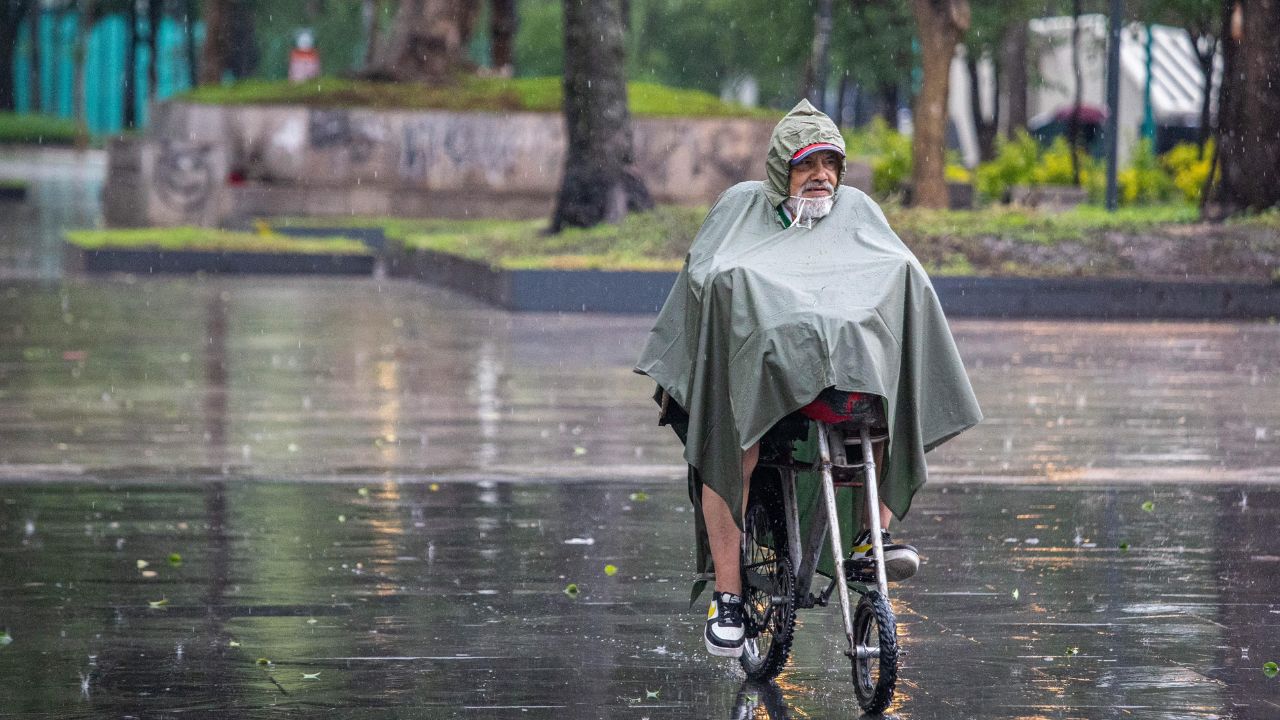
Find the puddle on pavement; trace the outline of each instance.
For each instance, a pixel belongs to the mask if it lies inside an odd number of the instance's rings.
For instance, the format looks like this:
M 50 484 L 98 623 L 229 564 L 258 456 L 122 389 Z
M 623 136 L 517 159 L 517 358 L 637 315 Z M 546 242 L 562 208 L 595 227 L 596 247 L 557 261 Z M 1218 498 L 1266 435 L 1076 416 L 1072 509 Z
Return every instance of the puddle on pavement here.
M 345 717 L 764 717 L 783 702 L 791 717 L 857 717 L 833 609 L 803 612 L 792 664 L 773 689 L 743 688 L 735 665 L 703 655 L 700 608 L 688 610 L 690 513 L 678 484 L 613 482 L 550 483 L 336 484 L 234 482 L 157 485 L 12 484 L 0 486 L 0 619 L 13 641 L 0 649 L 5 715 L 27 717 L 301 717 L 335 709 Z M 894 591 L 905 655 L 896 713 L 901 718 L 1275 718 L 1278 684 L 1261 673 L 1264 662 L 1280 659 L 1280 565 L 1273 534 L 1280 517 L 1280 491 L 1254 486 L 1069 487 L 964 485 L 925 489 L 902 531 L 926 556 L 921 576 Z M 582 590 L 575 600 L 563 592 L 570 582 Z

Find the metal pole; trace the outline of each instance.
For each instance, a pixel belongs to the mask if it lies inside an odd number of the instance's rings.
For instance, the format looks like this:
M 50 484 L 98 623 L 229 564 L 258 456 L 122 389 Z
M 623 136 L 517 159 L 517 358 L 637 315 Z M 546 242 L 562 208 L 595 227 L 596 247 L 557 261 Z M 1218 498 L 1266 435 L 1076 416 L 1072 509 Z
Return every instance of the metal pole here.
M 1114 211 L 1117 207 L 1117 170 L 1119 95 L 1121 25 L 1123 18 L 1123 0 L 1111 0 L 1110 11 L 1108 52 L 1107 91 L 1108 113 L 1106 135 L 1107 169 L 1106 206 L 1109 211 Z
M 1152 26 L 1149 22 L 1146 26 L 1145 51 L 1144 113 L 1142 128 L 1143 137 L 1152 142 L 1153 153 L 1156 133 L 1154 114 L 1152 104 L 1153 64 L 1153 35 Z

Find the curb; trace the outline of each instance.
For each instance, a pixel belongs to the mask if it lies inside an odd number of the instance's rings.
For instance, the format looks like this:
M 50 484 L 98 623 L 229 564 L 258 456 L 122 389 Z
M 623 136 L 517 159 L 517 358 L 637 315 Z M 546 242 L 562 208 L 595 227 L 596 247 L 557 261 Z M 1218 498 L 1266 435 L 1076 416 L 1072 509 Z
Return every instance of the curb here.
M 1280 284 L 1256 282 L 1186 282 L 1115 279 L 1065 279 L 945 277 L 932 280 L 946 316 L 1022 319 L 1203 319 L 1203 320 L 1280 318 Z M 451 289 L 514 312 L 597 312 L 627 314 L 651 314 L 659 311 L 677 276 L 676 272 L 580 270 L 500 270 L 483 263 L 431 251 L 415 251 L 393 254 L 389 262 L 389 274 Z
M 144 274 L 168 273 L 181 274 L 206 273 L 216 274 L 337 275 L 373 275 L 376 259 L 373 255 L 332 255 L 328 254 L 217 252 L 199 251 L 121 250 L 90 250 L 67 245 L 70 266 L 87 273 L 121 273 Z

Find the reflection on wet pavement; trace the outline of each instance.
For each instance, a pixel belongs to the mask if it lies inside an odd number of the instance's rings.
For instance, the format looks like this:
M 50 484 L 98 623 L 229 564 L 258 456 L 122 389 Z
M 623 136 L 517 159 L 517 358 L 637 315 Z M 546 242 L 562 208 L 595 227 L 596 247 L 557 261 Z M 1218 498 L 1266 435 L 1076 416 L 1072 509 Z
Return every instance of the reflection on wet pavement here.
M 77 151 L 66 149 L 47 149 L 39 151 L 0 146 L 0 179 L 15 179 L 27 182 L 27 199 L 22 202 L 0 200 L 0 279 L 56 279 L 62 275 L 63 267 L 62 241 L 65 230 L 97 226 L 100 220 L 100 194 L 106 167 L 105 151 Z
M 364 477 L 677 477 L 681 471 L 679 447 L 668 430 L 656 427 L 649 381 L 629 372 L 651 322 L 649 317 L 511 314 L 487 308 L 455 295 L 406 282 L 300 279 L 126 279 L 75 280 L 59 284 L 0 281 L 0 476 L 19 478 L 54 473 L 120 478 L 218 475 L 344 479 Z M 1161 479 L 1252 482 L 1280 479 L 1280 393 L 1274 391 L 1280 363 L 1280 326 L 1266 323 L 1067 323 L 963 320 L 952 324 L 987 420 L 930 456 L 935 479 L 1063 482 Z
M 731 661 L 711 660 L 700 647 L 701 608 L 688 610 L 690 516 L 680 487 L 651 482 L 334 484 L 219 482 L 180 485 L 14 484 L 0 486 L 0 613 L 12 641 L 0 649 L 6 716 L 75 718 L 137 716 L 307 717 L 333 708 L 346 717 L 735 717 L 735 706 L 784 702 L 793 717 L 857 717 L 833 607 L 802 613 L 793 663 L 779 680 L 780 699 L 759 688 L 739 693 L 741 676 Z M 895 590 L 905 656 L 896 713 L 900 718 L 1264 718 L 1278 715 L 1276 682 L 1262 675 L 1262 663 L 1280 658 L 1280 562 L 1272 537 L 1280 516 L 1280 492 L 1267 487 L 1220 485 L 1209 490 L 1159 484 L 1144 487 L 948 486 L 924 493 L 905 528 L 927 560 L 920 576 Z M 575 599 L 563 592 L 570 582 L 581 590 Z

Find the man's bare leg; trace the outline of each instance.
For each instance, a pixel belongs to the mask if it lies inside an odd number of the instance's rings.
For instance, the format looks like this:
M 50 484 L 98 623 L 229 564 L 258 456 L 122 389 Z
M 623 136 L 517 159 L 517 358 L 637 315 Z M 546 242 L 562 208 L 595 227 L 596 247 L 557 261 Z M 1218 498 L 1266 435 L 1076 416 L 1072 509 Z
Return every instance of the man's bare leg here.
M 704 484 L 702 491 L 701 501 L 716 577 L 715 589 L 717 593 L 725 592 L 742 595 L 739 555 L 741 546 L 742 532 L 724 499 Z M 751 477 L 759 458 L 759 442 L 743 452 L 742 465 L 743 488 L 742 495 L 742 507 L 739 511 L 739 519 L 745 514 Z
M 877 472 L 878 489 L 883 489 L 883 459 L 884 443 L 873 443 L 873 456 Z M 882 500 L 880 503 L 880 525 L 883 530 L 887 531 L 893 516 L 892 512 Z M 862 529 L 867 529 L 870 525 L 870 516 L 868 512 L 867 516 L 861 519 Z

